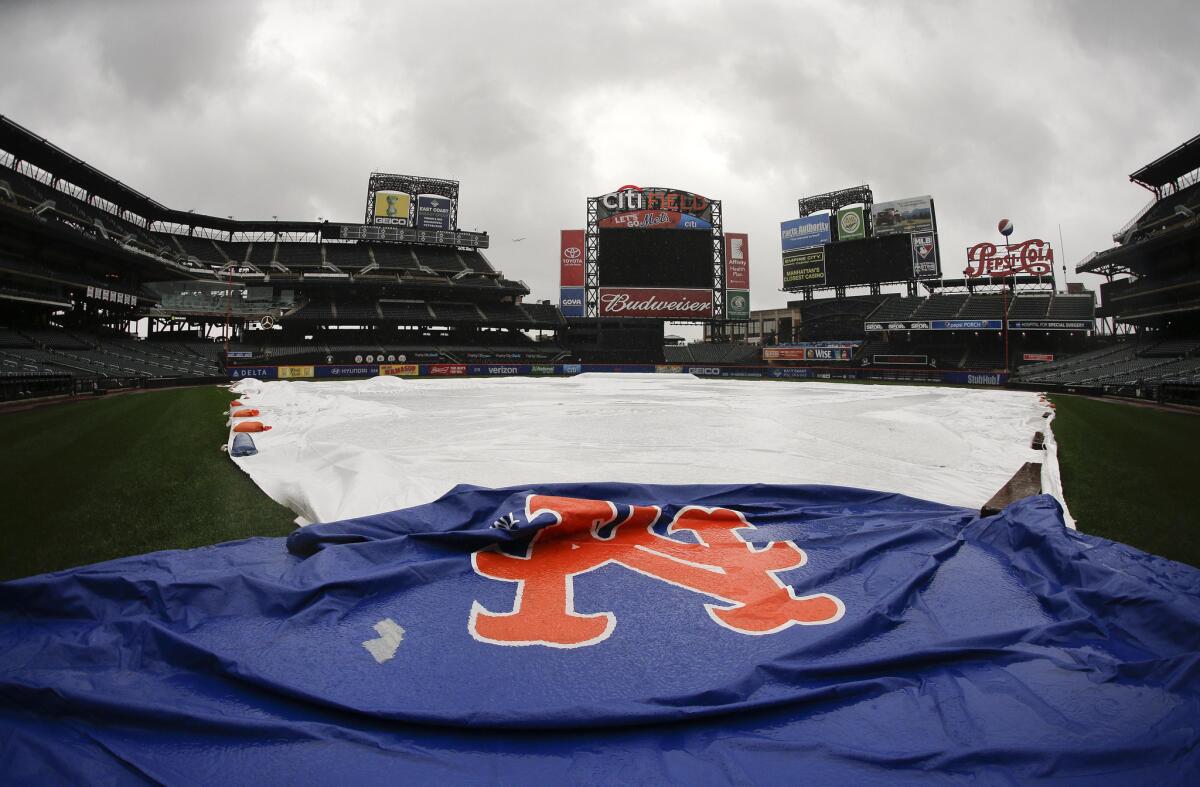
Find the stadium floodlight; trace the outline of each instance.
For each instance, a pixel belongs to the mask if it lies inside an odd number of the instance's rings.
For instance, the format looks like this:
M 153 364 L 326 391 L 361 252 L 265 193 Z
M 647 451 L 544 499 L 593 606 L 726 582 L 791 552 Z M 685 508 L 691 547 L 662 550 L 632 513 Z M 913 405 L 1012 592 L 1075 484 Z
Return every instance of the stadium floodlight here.
M 472 271 L 468 270 L 464 270 L 455 274 L 451 279 L 453 281 L 459 281 L 471 275 Z
M 39 216 L 43 213 L 56 207 L 54 200 L 46 200 L 33 209 L 32 214 L 35 216 Z

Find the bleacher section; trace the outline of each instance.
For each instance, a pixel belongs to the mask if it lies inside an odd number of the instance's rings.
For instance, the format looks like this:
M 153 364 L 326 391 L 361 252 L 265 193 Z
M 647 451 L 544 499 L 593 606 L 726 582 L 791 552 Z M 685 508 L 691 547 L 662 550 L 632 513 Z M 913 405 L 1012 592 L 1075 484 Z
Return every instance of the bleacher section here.
M 675 364 L 688 364 L 692 363 L 707 364 L 761 364 L 761 348 L 756 345 L 751 345 L 728 343 L 701 343 L 664 347 L 664 355 L 667 362 Z
M 867 316 L 867 321 L 876 322 L 915 320 L 967 319 L 972 320 L 1003 318 L 1005 296 L 993 293 L 960 294 L 934 294 L 924 298 L 890 296 Z M 1038 292 L 1018 292 L 1008 298 L 1008 320 L 1032 320 L 1037 319 L 1060 320 L 1068 319 L 1087 320 L 1094 318 L 1094 298 L 1090 295 Z
M 912 319 L 920 320 L 939 319 L 951 319 L 959 316 L 960 312 L 971 297 L 967 295 L 931 295 L 920 303 L 912 313 Z
M 1028 364 L 1017 371 L 1016 379 L 1022 382 L 1118 388 L 1134 386 L 1152 389 L 1165 382 L 1193 382 L 1200 371 L 1200 341 L 1192 339 L 1173 339 L 1144 343 L 1131 339 L 1110 346 L 1050 363 Z

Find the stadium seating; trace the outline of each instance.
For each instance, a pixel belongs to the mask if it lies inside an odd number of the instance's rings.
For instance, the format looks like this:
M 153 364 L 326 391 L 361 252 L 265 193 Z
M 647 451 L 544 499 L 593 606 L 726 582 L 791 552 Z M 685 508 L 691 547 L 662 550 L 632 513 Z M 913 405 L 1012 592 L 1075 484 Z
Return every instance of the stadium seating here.
M 1053 298 L 1047 295 L 1019 295 L 1011 301 L 1008 313 L 1009 319 L 1016 320 L 1047 319 Z
M 429 307 L 434 314 L 435 320 L 442 320 L 450 322 L 477 321 L 483 319 L 483 315 L 473 304 L 459 303 L 430 303 Z
M 906 320 L 911 319 L 917 308 L 923 303 L 925 299 L 916 297 L 909 297 L 891 296 L 868 315 L 867 321 L 883 321 Z
M 932 295 L 922 301 L 912 313 L 912 319 L 922 320 L 939 319 L 951 319 L 960 316 L 960 312 L 971 296 L 963 294 L 954 294 L 950 295 Z
M 669 363 L 730 364 L 761 364 L 761 348 L 757 345 L 752 345 L 729 343 L 700 343 L 664 347 L 664 357 Z
M 958 319 L 978 320 L 985 319 L 1003 319 L 1004 295 L 988 295 L 973 295 L 965 299 L 961 308 L 954 317 Z

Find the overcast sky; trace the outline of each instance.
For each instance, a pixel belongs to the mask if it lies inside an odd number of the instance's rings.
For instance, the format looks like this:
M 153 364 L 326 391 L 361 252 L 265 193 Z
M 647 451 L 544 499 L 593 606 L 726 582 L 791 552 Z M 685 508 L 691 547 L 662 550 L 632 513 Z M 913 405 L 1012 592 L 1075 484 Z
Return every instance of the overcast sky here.
M 753 307 L 783 306 L 778 222 L 796 216 L 798 196 L 869 182 L 878 201 L 931 193 L 936 200 L 944 272 L 960 271 L 968 243 L 995 239 L 998 218 L 1013 219 L 1016 239 L 1040 237 L 1052 242 L 1071 271 L 1086 253 L 1112 245 L 1111 235 L 1147 201 L 1149 194 L 1126 180 L 1129 173 L 1200 132 L 1200 15 L 1193 2 L 761 2 L 478 2 L 73 2 L 1 0 L 0 19 L 0 112 L 169 207 L 237 218 L 362 221 L 368 172 L 374 170 L 460 179 L 460 227 L 490 232 L 489 258 L 510 277 L 527 281 L 535 298 L 557 298 L 558 230 L 584 226 L 586 199 L 628 183 L 682 188 L 724 201 L 725 229 L 750 233 Z

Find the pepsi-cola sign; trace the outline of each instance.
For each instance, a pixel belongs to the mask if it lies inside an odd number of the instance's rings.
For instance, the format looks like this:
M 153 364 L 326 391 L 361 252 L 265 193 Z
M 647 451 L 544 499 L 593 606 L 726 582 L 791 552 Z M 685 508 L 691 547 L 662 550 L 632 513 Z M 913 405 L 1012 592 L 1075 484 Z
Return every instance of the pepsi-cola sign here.
M 1026 241 L 1001 247 L 989 242 L 978 243 L 967 250 L 968 265 L 964 270 L 964 275 L 969 278 L 976 278 L 992 276 L 1008 276 L 1020 274 L 1037 275 L 1051 275 L 1054 260 L 1053 251 L 1049 244 L 1039 239 L 1032 239 Z

